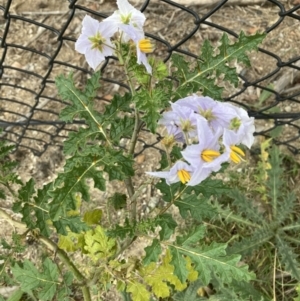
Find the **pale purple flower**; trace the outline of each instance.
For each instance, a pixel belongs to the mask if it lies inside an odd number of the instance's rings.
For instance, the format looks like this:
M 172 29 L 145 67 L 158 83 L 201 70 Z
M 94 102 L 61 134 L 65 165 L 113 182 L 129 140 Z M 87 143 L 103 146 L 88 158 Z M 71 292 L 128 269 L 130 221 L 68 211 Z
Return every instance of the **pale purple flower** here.
M 177 101 L 176 104 L 183 106 L 188 107 L 199 114 L 208 121 L 209 125 L 214 129 L 214 132 L 220 128 L 224 128 L 229 126 L 230 120 L 236 116 L 235 110 L 226 107 L 225 109 L 222 102 L 216 101 L 209 97 L 201 97 L 195 94 L 184 98 Z
M 91 17 L 86 15 L 83 20 L 82 25 L 82 32 L 75 44 L 75 50 L 85 55 L 87 61 L 90 67 L 96 70 L 100 63 L 105 60 L 105 57 L 112 55 L 114 52 L 114 46 L 110 39 L 113 36 L 114 32 L 107 23 L 101 23 Z
M 166 126 L 167 130 L 169 134 L 173 134 L 175 136 L 181 133 L 183 134 L 179 136 L 180 138 L 189 137 L 193 138 L 193 137 L 197 136 L 197 119 L 202 117 L 196 114 L 195 114 L 193 110 L 187 107 L 182 106 L 175 103 L 171 103 L 172 111 L 170 111 L 163 113 L 163 117 L 160 119 L 158 123 Z M 182 142 L 184 141 L 179 141 Z
M 229 109 L 234 109 L 236 113 L 236 117 L 232 118 L 229 125 L 229 129 L 234 131 L 243 138 L 241 142 L 239 142 L 245 145 L 250 149 L 254 141 L 254 135 L 253 135 L 255 131 L 254 118 L 249 116 L 247 112 L 247 111 L 242 108 L 237 107 L 229 103 L 224 103 L 225 106 Z
M 236 132 L 232 130 L 226 129 L 224 129 L 223 136 L 223 143 L 225 147 L 226 152 L 229 153 L 230 159 L 232 161 L 235 163 L 239 163 L 245 159 L 242 158 L 246 155 L 245 154 L 241 148 L 236 145 L 240 145 L 244 138 L 244 134 L 241 132 Z
M 143 26 L 146 19 L 143 13 L 138 10 L 131 5 L 127 0 L 117 0 L 118 10 L 116 11 L 110 16 L 104 20 L 105 23 L 109 23 L 112 29 L 116 33 L 119 29 L 126 34 L 122 36 L 122 40 L 126 42 L 131 39 L 133 40 L 137 40 L 143 36 Z
M 166 179 L 166 183 L 169 185 L 175 183 L 180 182 L 180 181 L 185 184 L 189 181 L 193 173 L 193 167 L 182 161 L 177 161 L 172 167 L 169 171 L 148 172 L 147 173 L 147 174 L 152 176 Z
M 198 138 L 199 144 L 188 145 L 185 150 L 181 152 L 184 159 L 195 169 L 191 182 L 198 181 L 193 178 L 202 178 L 204 172 L 204 175 L 209 174 L 214 171 L 214 172 L 218 171 L 221 167 L 221 163 L 228 161 L 229 157 L 229 153 L 226 152 L 222 154 L 220 152 L 220 145 L 219 140 L 221 135 L 223 131 L 220 128 L 217 132 L 213 132 L 208 123 L 204 118 L 198 118 L 197 123 Z

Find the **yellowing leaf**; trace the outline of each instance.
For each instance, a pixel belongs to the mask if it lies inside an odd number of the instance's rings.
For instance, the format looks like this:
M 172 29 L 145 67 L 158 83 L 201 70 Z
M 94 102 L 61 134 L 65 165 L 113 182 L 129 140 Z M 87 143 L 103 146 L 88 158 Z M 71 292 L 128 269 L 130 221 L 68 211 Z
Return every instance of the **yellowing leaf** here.
M 109 257 L 113 255 L 115 251 L 115 246 L 116 244 L 115 239 L 107 237 L 102 227 L 101 226 L 97 226 L 94 230 L 91 230 L 87 232 L 84 236 L 86 245 L 85 245 L 84 249 L 88 252 L 88 254 L 92 259 L 95 262 L 100 259 L 104 259 Z
M 134 282 L 130 282 L 127 286 L 126 291 L 131 293 L 132 295 L 132 301 L 149 301 L 150 299 L 150 294 L 147 290 L 144 285 L 138 282 L 132 281 Z
M 141 275 L 146 283 L 150 286 L 152 291 L 157 297 L 164 298 L 170 296 L 170 289 L 168 283 L 173 284 L 176 290 L 181 291 L 185 289 L 187 285 L 181 282 L 178 277 L 174 275 L 174 266 L 170 264 L 171 258 L 170 252 L 167 250 L 167 254 L 163 257 L 162 264 L 158 265 L 153 262 L 148 265 L 144 267 L 140 270 Z
M 84 221 L 88 225 L 93 225 L 98 224 L 101 219 L 102 215 L 102 210 L 98 209 L 96 209 L 89 211 L 85 212 L 83 219 Z
M 189 258 L 191 257 L 186 257 L 187 264 L 186 265 L 187 269 L 189 273 L 188 274 L 188 280 L 192 282 L 197 280 L 198 278 L 198 272 L 193 268 L 191 259 Z
M 67 236 L 63 235 L 59 235 L 58 247 L 66 251 L 67 252 L 73 252 L 79 249 L 82 249 L 84 245 L 83 234 L 81 233 L 82 234 L 75 233 L 70 231 Z

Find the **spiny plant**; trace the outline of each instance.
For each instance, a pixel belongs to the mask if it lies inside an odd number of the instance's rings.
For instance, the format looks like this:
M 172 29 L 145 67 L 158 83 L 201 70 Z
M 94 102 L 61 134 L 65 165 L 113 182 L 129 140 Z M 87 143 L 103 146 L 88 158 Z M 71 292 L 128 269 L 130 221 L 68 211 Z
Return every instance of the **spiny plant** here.
M 248 51 L 256 50 L 265 35 L 259 33 L 247 37 L 242 31 L 236 40 L 231 42 L 225 33 L 220 40 L 219 46 L 215 48 L 206 40 L 201 48 L 199 56 L 192 65 L 181 55 L 173 54 L 169 68 L 158 58 L 147 59 L 146 54 L 152 52 L 154 47 L 143 31 L 145 16 L 124 0 L 118 0 L 119 10 L 101 23 L 87 15 L 83 21 L 83 30 L 75 45 L 76 50 L 85 55 L 90 67 L 95 70 L 83 89 L 78 89 L 72 75 L 56 77 L 56 85 L 61 98 L 69 105 L 61 110 L 60 118 L 67 123 L 82 120 L 86 123 L 75 132 L 70 132 L 64 144 L 65 165 L 53 181 L 38 189 L 33 178 L 23 184 L 10 170 L 8 162 L 4 161 L 1 184 L 6 188 L 0 191 L 0 197 L 4 199 L 7 193 L 13 202 L 11 210 L 21 216 L 20 221 L 15 221 L 8 212 L 0 208 L 1 216 L 19 229 L 18 239 L 12 242 L 2 241 L 2 247 L 7 246 L 10 261 L 1 262 L 2 282 L 8 285 L 8 278 L 32 300 L 71 300 L 74 287 L 81 291 L 80 298 L 87 301 L 104 298 L 106 292 L 111 290 L 120 291 L 125 300 L 141 301 L 181 299 L 198 300 L 205 293 L 205 288 L 212 284 L 211 299 L 225 300 L 246 300 L 258 294 L 246 285 L 256 277 L 241 260 L 241 255 L 227 252 L 228 242 L 208 241 L 205 220 L 214 220 L 219 216 L 218 207 L 211 202 L 212 197 L 226 193 L 228 189 L 222 181 L 212 177 L 218 172 L 225 172 L 229 162 L 239 163 L 245 155 L 240 144 L 250 148 L 253 142 L 254 121 L 244 109 L 211 98 L 221 99 L 224 87 L 215 84 L 221 80 L 237 87 L 239 79 L 233 61 L 249 66 Z M 165 148 L 159 171 L 148 172 L 148 179 L 141 184 L 135 183 L 134 157 L 137 151 L 137 142 L 143 129 L 155 134 L 159 123 L 165 125 L 168 133 L 161 142 Z M 105 59 L 112 56 L 118 57 L 119 67 L 124 69 L 124 78 L 129 92 L 115 95 L 101 113 L 96 109 L 95 102 L 100 86 L 101 72 L 96 70 Z M 19 242 L 29 232 L 36 237 L 37 244 L 44 250 L 37 263 L 29 260 L 14 260 Z M 162 205 L 153 208 L 141 218 L 141 192 L 145 186 L 150 186 L 156 195 L 161 194 Z M 127 191 L 114 191 L 100 202 L 105 203 L 105 211 L 99 208 L 97 201 L 90 192 L 92 188 L 104 192 L 111 181 L 122 182 Z M 141 256 L 128 256 L 131 248 L 142 248 Z M 119 142 L 123 139 L 129 142 L 125 149 Z M 145 241 L 146 247 L 136 244 L 139 240 Z M 2 147 L 3 155 L 10 149 Z M 171 101 L 171 110 L 160 114 L 169 107 Z M 13 184 L 19 185 L 15 193 Z M 202 293 L 196 293 L 197 286 Z M 151 176 L 161 179 L 155 181 Z
M 243 259 L 255 272 L 257 276 L 255 287 L 264 295 L 264 300 L 292 300 L 300 276 L 299 253 L 300 240 L 299 231 L 300 227 L 299 212 L 299 201 L 289 182 L 287 175 L 289 171 L 282 163 L 284 156 L 280 154 L 279 148 L 273 145 L 270 150 L 267 146 L 270 141 L 266 141 L 262 147 L 263 151 L 260 156 L 260 161 L 257 165 L 260 169 L 255 169 L 254 175 L 250 176 L 250 181 L 263 177 L 264 181 L 257 182 L 252 186 L 247 186 L 247 197 L 244 189 L 232 188 L 228 195 L 233 201 L 226 207 L 219 206 L 218 210 L 222 218 L 223 229 L 233 229 L 227 232 L 227 237 L 232 236 L 227 250 L 228 254 L 243 254 Z

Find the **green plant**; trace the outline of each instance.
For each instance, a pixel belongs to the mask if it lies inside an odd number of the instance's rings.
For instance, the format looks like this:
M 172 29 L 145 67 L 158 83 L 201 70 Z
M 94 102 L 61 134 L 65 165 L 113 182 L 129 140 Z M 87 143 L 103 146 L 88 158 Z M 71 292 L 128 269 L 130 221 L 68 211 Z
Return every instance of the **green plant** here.
M 257 275 L 256 284 L 256 288 L 261 291 L 267 300 L 274 300 L 278 298 L 281 300 L 291 300 L 300 277 L 299 252 L 300 240 L 299 233 L 300 223 L 298 214 L 299 210 L 299 204 L 296 195 L 290 187 L 288 169 L 282 163 L 284 156 L 280 154 L 278 147 L 272 145 L 268 162 L 266 160 L 269 148 L 265 145 L 258 164 L 252 179 L 261 180 L 252 186 L 248 186 L 247 194 L 237 188 L 233 188 L 228 195 L 233 200 L 227 209 L 219 207 L 219 212 L 223 218 L 224 228 L 234 229 L 234 234 L 227 250 L 231 254 L 242 254 L 244 259 L 250 266 Z M 228 237 L 233 234 L 228 233 Z M 228 209 L 230 207 L 233 212 Z
M 129 92 L 116 94 L 100 113 L 96 108 L 94 100 L 98 96 L 101 74 L 97 70 L 87 81 L 84 89 L 78 89 L 72 76 L 58 76 L 56 80 L 57 89 L 62 99 L 69 104 L 60 113 L 61 121 L 72 122 L 80 119 L 86 122 L 75 132 L 71 132 L 64 144 L 65 163 L 63 169 L 52 182 L 38 189 L 33 178 L 23 184 L 11 170 L 13 163 L 3 162 L 0 198 L 5 198 L 7 193 L 12 200 L 13 205 L 10 212 L 0 209 L 0 215 L 20 231 L 13 242 L 2 241 L 2 247 L 6 247 L 9 260 L 1 264 L 1 280 L 6 285 L 13 283 L 32 300 L 71 300 L 74 293 L 79 294 L 81 299 L 88 301 L 94 297 L 100 300 L 110 290 L 119 291 L 125 300 L 141 301 L 170 299 L 191 296 L 202 298 L 195 293 L 195 287 L 199 285 L 203 289 L 213 283 L 212 298 L 227 298 L 235 296 L 235 300 L 248 300 L 249 295 L 240 294 L 246 288 L 251 291 L 251 285 L 246 285 L 256 277 L 240 259 L 240 254 L 227 254 L 228 242 L 208 241 L 205 221 L 216 219 L 218 215 L 218 207 L 212 203 L 212 198 L 229 191 L 222 181 L 213 177 L 218 172 L 225 172 L 229 162 L 239 163 L 245 155 L 240 143 L 250 148 L 253 142 L 254 122 L 244 109 L 209 98 L 222 99 L 223 87 L 216 85 L 218 79 L 237 86 L 239 80 L 236 69 L 230 65 L 234 62 L 251 65 L 246 52 L 255 50 L 264 37 L 264 33 L 246 37 L 242 31 L 237 40 L 231 42 L 226 34 L 222 36 L 219 47 L 215 49 L 208 41 L 204 42 L 198 59 L 191 65 L 182 55 L 173 54 L 169 68 L 158 58 L 147 59 L 146 54 L 152 51 L 153 46 L 143 33 L 143 23 L 146 17 L 124 0 L 120 9 L 101 23 L 86 15 L 83 21 L 83 30 L 75 45 L 76 50 L 85 55 L 88 62 L 94 71 L 107 56 L 115 55 L 124 73 L 124 78 Z M 148 173 L 142 183 L 136 182 L 134 160 L 137 149 L 137 142 L 143 128 L 155 135 L 158 123 L 165 124 L 169 132 L 162 141 L 165 151 L 162 157 L 160 170 Z M 42 250 L 36 263 L 24 259 L 16 260 L 19 246 L 24 250 L 26 243 L 22 239 L 30 233 Z M 150 186 L 156 195 L 161 194 L 161 206 L 155 206 L 141 218 L 141 193 L 145 186 Z M 126 189 L 112 192 L 103 199 L 101 210 L 97 198 L 91 193 L 93 189 L 104 192 L 112 181 L 122 183 Z M 142 255 L 129 255 L 132 248 L 141 248 Z M 13 220 L 11 211 L 21 215 L 20 221 Z M 1 146 L 4 157 L 11 147 Z M 161 114 L 171 102 L 172 110 Z M 126 148 L 119 142 L 123 139 L 129 142 Z M 210 108 L 200 106 L 210 102 Z M 189 108 L 197 102 L 198 108 Z M 163 178 L 158 181 L 149 176 Z M 140 239 L 146 246 L 137 243 Z

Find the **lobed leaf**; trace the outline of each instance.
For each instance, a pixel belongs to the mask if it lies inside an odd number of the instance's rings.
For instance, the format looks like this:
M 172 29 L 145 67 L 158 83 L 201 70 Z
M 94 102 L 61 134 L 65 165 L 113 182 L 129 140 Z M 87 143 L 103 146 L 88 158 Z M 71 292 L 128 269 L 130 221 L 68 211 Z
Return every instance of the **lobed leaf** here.
M 209 96 L 215 99 L 222 99 L 222 95 L 223 87 L 220 87 L 215 84 L 216 79 L 222 75 L 224 75 L 223 81 L 227 81 L 237 87 L 238 82 L 238 78 L 236 70 L 228 65 L 232 61 L 236 60 L 248 66 L 251 64 L 246 52 L 257 49 L 258 44 L 261 43 L 265 36 L 265 34 L 256 33 L 254 36 L 246 36 L 242 31 L 237 41 L 231 44 L 226 33 L 224 33 L 221 39 L 221 44 L 216 52 L 209 42 L 208 40 L 204 41 L 201 51 L 201 60 L 197 60 L 197 66 L 192 69 L 189 62 L 185 61 L 179 54 L 172 54 L 172 61 L 173 65 L 176 69 L 174 72 L 175 77 L 179 80 L 179 86 L 176 90 L 174 100 L 185 97 L 190 94 L 200 91 L 205 96 Z

